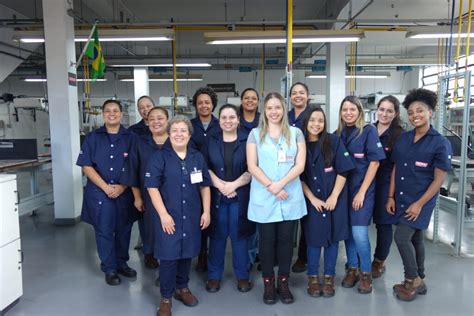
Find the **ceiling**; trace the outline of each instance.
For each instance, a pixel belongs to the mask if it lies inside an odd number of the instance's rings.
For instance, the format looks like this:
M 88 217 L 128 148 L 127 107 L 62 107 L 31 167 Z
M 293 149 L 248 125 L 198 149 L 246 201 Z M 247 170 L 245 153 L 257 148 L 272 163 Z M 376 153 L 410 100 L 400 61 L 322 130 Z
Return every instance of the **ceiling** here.
M 167 27 L 177 26 L 176 41 L 178 59 L 199 59 L 213 64 L 213 69 L 228 69 L 238 65 L 257 65 L 261 64 L 262 45 L 205 45 L 202 33 L 206 30 L 242 29 L 247 28 L 261 29 L 284 28 L 286 21 L 286 0 L 177 0 L 173 1 L 149 0 L 74 0 L 74 9 L 72 13 L 77 27 L 89 27 L 97 18 L 100 22 L 99 27 L 146 27 L 152 25 Z M 348 22 L 357 23 L 358 27 L 367 28 L 366 37 L 358 45 L 358 54 L 362 57 L 383 57 L 387 56 L 403 58 L 416 57 L 437 57 L 437 42 L 432 40 L 415 40 L 405 39 L 404 27 L 412 25 L 432 25 L 449 22 L 452 0 L 374 0 L 293 0 L 293 19 L 295 28 L 325 29 L 349 27 Z M 164 58 L 171 61 L 171 42 L 123 43 L 102 43 L 107 60 L 126 59 L 131 62 L 148 58 Z M 0 4 L 18 13 L 16 21 L 13 17 L 3 19 L 3 27 L 14 28 L 42 27 L 42 0 L 0 0 Z M 314 58 L 324 58 L 324 45 L 316 44 L 300 44 L 294 46 L 295 64 L 303 67 L 310 64 Z M 30 46 L 22 44 L 20 48 L 35 51 L 17 68 L 16 72 L 44 69 L 44 45 Z M 286 49 L 284 45 L 265 45 L 265 55 L 267 59 L 277 59 L 279 64 L 268 67 L 284 67 L 286 59 Z M 82 48 L 77 44 L 77 55 Z M 374 28 L 383 29 L 373 32 Z M 18 45 L 10 41 L 9 45 Z

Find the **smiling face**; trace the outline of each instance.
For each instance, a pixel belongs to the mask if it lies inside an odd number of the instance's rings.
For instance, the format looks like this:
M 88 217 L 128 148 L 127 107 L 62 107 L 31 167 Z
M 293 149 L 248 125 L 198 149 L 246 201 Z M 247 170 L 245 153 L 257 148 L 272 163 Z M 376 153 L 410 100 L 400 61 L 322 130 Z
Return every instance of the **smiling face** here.
M 349 101 L 345 101 L 342 106 L 341 109 L 341 118 L 343 121 L 347 126 L 354 126 L 358 118 L 361 114 L 357 106 L 351 102 Z
M 258 97 L 255 91 L 251 90 L 249 90 L 245 92 L 245 93 L 242 97 L 241 103 L 244 110 L 250 112 L 254 112 L 257 110 L 258 102 Z
M 271 98 L 266 102 L 265 107 L 265 115 L 269 123 L 278 124 L 280 124 L 282 120 L 284 114 L 284 110 L 283 106 L 281 102 L 278 98 Z
M 383 125 L 390 125 L 393 120 L 398 114 L 399 113 L 396 113 L 394 105 L 389 101 L 384 101 L 382 102 L 381 102 L 377 110 L 377 118 L 379 122 Z
M 148 98 L 147 97 L 143 97 L 138 103 L 138 105 L 137 105 L 140 116 L 146 121 L 149 112 L 154 106 L 153 102 Z
M 175 122 L 177 123 L 173 123 L 170 127 L 170 133 L 169 138 L 171 143 L 174 148 L 179 148 L 186 147 L 189 141 L 191 136 L 187 125 L 185 122 Z
M 103 109 L 103 116 L 104 122 L 106 126 L 116 126 L 120 124 L 123 114 L 120 109 L 119 105 L 114 102 L 110 102 L 106 104 L 105 105 Z
M 320 111 L 313 111 L 308 121 L 307 130 L 310 141 L 314 141 L 318 139 L 319 139 L 320 134 L 324 131 L 325 125 L 325 121 L 323 113 Z
M 150 111 L 148 115 L 148 124 L 149 128 L 153 135 L 162 135 L 167 132 L 166 131 L 168 120 L 165 114 L 162 110 L 158 109 L 153 109 L 155 110 Z
M 433 115 L 433 111 L 424 103 L 419 101 L 415 101 L 410 104 L 407 111 L 410 122 L 415 128 L 419 128 L 430 124 L 430 119 Z
M 309 97 L 307 92 L 304 86 L 297 84 L 292 88 L 291 93 L 291 101 L 292 105 L 296 108 L 300 108 L 301 109 L 306 107 L 308 100 Z
M 224 108 L 220 113 L 219 122 L 221 129 L 225 132 L 234 132 L 236 131 L 239 124 L 239 118 L 237 114 L 234 109 L 230 108 Z
M 196 110 L 199 116 L 205 118 L 209 117 L 212 113 L 213 106 L 211 97 L 207 94 L 201 94 L 197 97 L 196 102 Z

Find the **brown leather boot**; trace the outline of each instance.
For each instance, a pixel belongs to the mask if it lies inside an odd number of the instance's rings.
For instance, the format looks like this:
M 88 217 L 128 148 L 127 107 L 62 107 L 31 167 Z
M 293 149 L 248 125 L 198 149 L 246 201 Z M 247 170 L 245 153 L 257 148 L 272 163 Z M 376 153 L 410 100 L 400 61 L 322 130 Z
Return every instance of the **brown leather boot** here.
M 325 275 L 324 278 L 324 282 L 322 292 L 323 297 L 331 297 L 335 295 L 334 280 L 334 276 Z
M 372 263 L 372 278 L 378 278 L 385 272 L 385 268 L 384 261 L 374 258 L 374 260 Z
M 289 288 L 289 283 L 288 276 L 280 275 L 279 277 L 278 275 L 277 288 L 277 293 L 279 294 L 281 302 L 285 304 L 290 304 L 294 302 L 294 299 L 292 294 Z
M 158 310 L 157 311 L 156 316 L 170 316 L 172 315 L 171 311 L 172 307 L 172 303 L 171 299 L 163 298 L 161 298 Z
M 358 268 L 349 267 L 346 272 L 346 274 L 344 278 L 341 283 L 342 287 L 349 288 L 351 288 L 355 286 L 355 285 L 359 280 L 360 279 L 359 272 Z
M 363 294 L 367 294 L 372 292 L 372 279 L 371 272 L 362 272 L 361 275 L 361 279 L 359 283 L 358 290 L 359 293 Z
M 263 303 L 271 305 L 276 303 L 276 297 L 275 278 L 273 277 L 265 277 L 263 278 L 264 286 Z
M 399 300 L 406 301 L 412 301 L 416 298 L 418 294 L 423 295 L 427 294 L 427 289 L 425 284 L 423 280 L 419 277 L 416 278 L 412 280 L 408 279 L 405 279 L 403 286 L 403 287 L 398 288 L 398 292 L 396 292 L 396 295 Z
M 154 258 L 153 254 L 146 254 L 145 253 L 144 258 L 145 267 L 149 269 L 155 269 L 159 267 L 159 263 L 156 258 Z
M 308 281 L 307 292 L 310 296 L 315 297 L 320 297 L 321 295 L 321 290 L 319 278 L 318 276 L 308 276 Z
M 198 257 L 198 260 L 195 268 L 197 272 L 203 273 L 203 272 L 207 271 L 207 252 L 201 252 Z
M 176 289 L 175 292 L 174 297 L 175 299 L 180 301 L 185 305 L 189 307 L 193 307 L 197 305 L 198 304 L 198 300 L 191 292 L 188 288 L 184 288 L 180 289 Z

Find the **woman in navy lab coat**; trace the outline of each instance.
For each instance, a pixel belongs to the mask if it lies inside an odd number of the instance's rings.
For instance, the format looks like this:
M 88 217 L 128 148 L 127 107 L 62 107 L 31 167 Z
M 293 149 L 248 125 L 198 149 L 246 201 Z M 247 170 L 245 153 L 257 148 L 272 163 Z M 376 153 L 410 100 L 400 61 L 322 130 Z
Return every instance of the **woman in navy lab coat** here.
M 164 146 L 162 150 L 156 151 L 150 158 L 145 176 L 144 185 L 147 189 L 154 207 L 158 215 L 154 217 L 155 247 L 154 255 L 160 260 L 160 288 L 161 298 L 157 315 L 171 315 L 171 297 L 183 302 L 186 306 L 194 306 L 198 304 L 197 298 L 189 291 L 188 284 L 192 258 L 198 255 L 200 250 L 200 231 L 208 227 L 210 220 L 210 187 L 211 182 L 205 160 L 202 154 L 188 145 L 192 132 L 192 126 L 189 120 L 183 116 L 176 116 L 169 121 L 167 130 L 171 146 Z
M 392 160 L 395 164 L 392 173 L 387 205 L 387 211 L 396 218 L 397 226 L 394 238 L 401 256 L 404 267 L 405 280 L 400 284 L 394 285 L 393 289 L 398 299 L 405 301 L 414 300 L 418 294 L 426 294 L 427 289 L 423 280 L 425 276 L 424 271 L 425 253 L 423 239 L 423 232 L 428 226 L 432 212 L 435 206 L 439 191 L 447 173 L 451 168 L 451 147 L 449 142 L 430 125 L 430 120 L 436 108 L 437 96 L 434 92 L 424 89 L 414 89 L 409 92 L 403 103 L 408 112 L 409 121 L 413 125 L 414 129 L 401 135 L 395 145 L 392 155 Z
M 348 172 L 353 169 L 354 165 L 343 143 L 337 135 L 327 133 L 325 112 L 320 108 L 311 108 L 303 121 L 307 145 L 307 152 L 305 170 L 301 177 L 303 189 L 306 199 L 308 214 L 303 220 L 304 230 L 307 244 L 308 272 L 308 286 L 307 291 L 310 296 L 317 297 L 321 296 L 330 297 L 335 294 L 334 283 L 335 271 L 339 241 L 347 239 L 349 234 L 348 192 L 345 184 Z M 322 248 L 324 248 L 324 281 L 321 289 L 319 277 L 319 262 Z
M 242 292 L 248 292 L 252 287 L 249 277 L 249 270 L 250 266 L 247 241 L 248 237 L 255 233 L 255 224 L 247 219 L 247 214 L 251 176 L 247 171 L 246 148 L 247 135 L 238 129 L 239 121 L 238 108 L 230 104 L 225 104 L 219 110 L 219 121 L 222 132 L 217 135 L 211 136 L 208 145 L 207 161 L 212 182 L 211 193 L 211 224 L 209 228 L 210 241 L 208 263 L 208 278 L 205 289 L 210 292 L 217 292 L 220 288 L 220 283 L 224 270 L 225 251 L 228 236 L 231 240 L 233 269 L 238 282 L 237 289 Z
M 144 223 L 142 240 L 143 246 L 144 261 L 147 268 L 158 268 L 158 263 L 153 253 L 154 251 L 153 216 L 156 216 L 147 191 L 144 187 L 144 175 L 150 156 L 156 151 L 161 149 L 164 145 L 168 138 L 166 131 L 168 120 L 168 112 L 165 108 L 157 106 L 153 108 L 148 112 L 147 121 L 150 133 L 142 134 L 132 145 L 130 153 L 122 173 L 121 182 L 131 187 L 134 198 L 134 205 L 140 212 L 144 212 Z
M 371 261 L 371 254 L 368 230 L 372 217 L 375 198 L 375 177 L 380 161 L 386 157 L 374 126 L 365 124 L 363 107 L 359 99 L 353 96 L 346 96 L 341 103 L 339 125 L 336 132 L 341 138 L 354 162 L 355 168 L 348 176 L 349 202 L 351 233 L 346 241 L 347 269 L 346 274 L 342 282 L 342 286 L 347 288 L 354 287 L 359 280 L 358 293 L 365 294 L 372 292 Z
M 386 158 L 380 161 L 380 165 L 376 177 L 376 185 L 375 204 L 373 218 L 375 225 L 376 223 L 377 237 L 376 246 L 374 256 L 372 263 L 372 278 L 378 278 L 385 272 L 385 261 L 389 254 L 390 248 L 393 238 L 393 233 L 392 226 L 395 222 L 394 217 L 387 213 L 385 208 L 389 189 L 391 172 L 393 168 L 393 163 L 391 160 L 391 154 L 395 143 L 397 139 L 403 131 L 400 118 L 400 104 L 397 98 L 391 95 L 383 97 L 378 103 L 377 108 L 377 116 L 378 120 L 375 124 L 382 145 L 386 156 Z
M 83 144 L 76 164 L 82 167 L 84 173 L 87 177 L 87 183 L 84 190 L 84 196 L 81 219 L 85 222 L 94 226 L 98 253 L 101 263 L 101 269 L 105 274 L 105 279 L 108 285 L 117 285 L 121 283 L 120 274 L 126 277 L 136 277 L 136 271 L 127 265 L 131 230 L 133 221 L 138 218 L 138 213 L 133 206 L 133 199 L 131 190 L 119 182 L 124 162 L 129 153 L 133 137 L 131 133 L 120 124 L 123 115 L 121 103 L 116 100 L 106 100 L 102 106 L 104 122 L 103 126 L 88 134 Z
M 202 87 L 196 91 L 193 97 L 193 102 L 196 112 L 196 117 L 191 120 L 193 130 L 191 140 L 191 145 L 203 154 L 205 154 L 208 140 L 211 136 L 220 133 L 219 120 L 212 114 L 217 104 L 217 95 L 212 88 L 206 87 Z M 208 234 L 208 229 L 201 232 L 201 249 L 196 267 L 196 271 L 201 272 L 205 272 L 207 269 Z
M 297 128 L 289 126 L 287 116 L 285 101 L 279 93 L 270 93 L 265 97 L 264 110 L 258 128 L 253 129 L 249 135 L 246 148 L 248 169 L 252 176 L 248 213 L 249 220 L 258 223 L 259 241 L 259 253 L 261 261 L 264 286 L 263 302 L 267 304 L 276 304 L 276 294 L 278 293 L 282 302 L 286 304 L 293 303 L 294 299 L 289 287 L 289 279 L 293 249 L 292 241 L 296 224 L 307 212 L 299 175 L 303 172 L 306 155 L 306 148 L 303 133 Z M 275 288 L 274 268 L 277 258 L 278 274 L 277 288 Z
M 310 109 L 309 102 L 310 101 L 309 94 L 309 90 L 308 86 L 304 83 L 300 82 L 295 82 L 290 88 L 290 100 L 292 105 L 292 109 L 288 112 L 289 125 L 299 128 L 304 133 L 303 121 Z M 307 255 L 307 248 L 304 231 L 304 227 L 302 224 L 301 228 L 299 244 L 298 249 L 298 257 L 292 267 L 292 272 L 299 273 L 306 271 Z
M 129 130 L 136 134 L 140 136 L 145 135 L 150 133 L 150 131 L 148 127 L 148 121 L 147 117 L 150 110 L 154 107 L 155 107 L 155 104 L 153 100 L 150 96 L 144 95 L 137 100 L 137 105 L 138 111 L 140 115 L 142 118 L 139 122 L 129 127 Z
M 258 126 L 260 115 L 258 111 L 259 96 L 257 91 L 252 88 L 247 88 L 242 91 L 241 97 L 241 103 L 239 111 L 240 113 L 240 128 L 247 136 L 252 129 Z

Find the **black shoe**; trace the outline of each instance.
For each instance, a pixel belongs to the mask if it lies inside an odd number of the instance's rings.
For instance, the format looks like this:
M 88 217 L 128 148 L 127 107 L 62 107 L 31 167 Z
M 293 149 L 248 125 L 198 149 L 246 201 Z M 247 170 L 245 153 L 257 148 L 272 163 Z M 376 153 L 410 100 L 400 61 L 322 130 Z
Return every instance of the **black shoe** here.
M 121 283 L 121 279 L 120 278 L 117 274 L 116 272 L 105 273 L 105 280 L 107 284 L 113 286 L 118 285 Z
M 301 273 L 306 271 L 307 270 L 307 266 L 306 261 L 302 260 L 303 259 L 298 258 L 296 262 L 293 264 L 292 268 L 292 272 L 297 273 Z
M 136 270 L 133 269 L 128 266 L 125 266 L 117 269 L 117 273 L 118 273 L 126 277 L 133 278 L 137 276 L 137 274 Z

